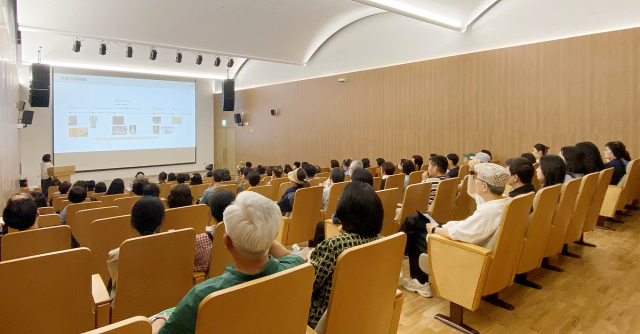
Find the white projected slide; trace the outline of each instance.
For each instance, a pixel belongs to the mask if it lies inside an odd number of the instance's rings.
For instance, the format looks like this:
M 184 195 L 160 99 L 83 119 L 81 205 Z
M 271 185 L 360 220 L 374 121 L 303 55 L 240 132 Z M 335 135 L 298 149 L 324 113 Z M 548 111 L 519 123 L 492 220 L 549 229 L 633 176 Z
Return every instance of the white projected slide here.
M 54 72 L 53 84 L 54 162 L 57 166 L 67 165 L 76 165 L 77 170 L 92 170 L 195 162 L 196 135 L 195 130 L 195 82 L 157 80 L 60 73 Z M 99 157 L 98 161 L 90 161 Z

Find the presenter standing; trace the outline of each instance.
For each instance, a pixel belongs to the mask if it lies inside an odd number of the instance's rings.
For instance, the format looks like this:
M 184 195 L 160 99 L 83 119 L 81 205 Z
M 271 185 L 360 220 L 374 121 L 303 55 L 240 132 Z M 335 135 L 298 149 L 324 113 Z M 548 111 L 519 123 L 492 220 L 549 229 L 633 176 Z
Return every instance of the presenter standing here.
M 42 192 L 44 196 L 48 196 L 48 192 L 49 186 L 51 186 L 53 182 L 52 183 L 52 178 L 48 173 L 48 168 L 54 167 L 52 163 L 51 162 L 51 156 L 50 154 L 46 154 L 42 157 L 41 168 L 41 184 Z

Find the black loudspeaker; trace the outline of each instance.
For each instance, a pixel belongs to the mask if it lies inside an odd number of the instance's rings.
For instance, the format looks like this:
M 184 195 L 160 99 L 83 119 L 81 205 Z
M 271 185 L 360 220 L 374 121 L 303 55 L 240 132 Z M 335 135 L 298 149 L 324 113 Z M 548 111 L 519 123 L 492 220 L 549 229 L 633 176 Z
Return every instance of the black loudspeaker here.
M 243 124 L 242 115 L 240 113 L 236 113 L 235 115 L 234 113 L 234 120 L 237 125 L 242 126 L 243 126 Z
M 228 79 L 223 81 L 222 94 L 223 98 L 222 105 L 223 111 L 234 111 L 234 102 L 235 98 L 234 83 L 234 79 Z
M 31 65 L 31 78 L 29 104 L 33 107 L 49 107 L 50 85 L 50 65 L 35 63 Z
M 28 125 L 32 124 L 33 117 L 34 113 L 34 111 L 26 110 L 24 110 L 22 116 L 21 124 Z

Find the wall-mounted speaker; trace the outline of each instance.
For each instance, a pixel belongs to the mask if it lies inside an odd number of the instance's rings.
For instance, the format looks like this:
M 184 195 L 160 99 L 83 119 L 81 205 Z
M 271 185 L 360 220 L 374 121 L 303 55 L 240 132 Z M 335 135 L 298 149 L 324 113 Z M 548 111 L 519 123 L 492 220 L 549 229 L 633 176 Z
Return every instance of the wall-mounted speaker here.
M 50 66 L 45 64 L 35 63 L 31 65 L 31 78 L 29 104 L 33 107 L 49 107 L 50 85 Z
M 278 110 L 276 109 L 272 109 L 271 111 L 271 115 L 273 116 L 277 116 L 278 114 Z
M 234 120 L 237 125 L 242 126 L 243 126 L 243 119 L 242 114 L 238 113 L 235 113 L 234 116 Z
M 34 113 L 34 111 L 26 110 L 24 110 L 22 114 L 21 124 L 28 125 L 32 124 L 33 117 Z
M 235 94 L 234 87 L 234 79 L 227 79 L 223 81 L 222 94 L 223 99 L 222 104 L 223 111 L 234 111 Z

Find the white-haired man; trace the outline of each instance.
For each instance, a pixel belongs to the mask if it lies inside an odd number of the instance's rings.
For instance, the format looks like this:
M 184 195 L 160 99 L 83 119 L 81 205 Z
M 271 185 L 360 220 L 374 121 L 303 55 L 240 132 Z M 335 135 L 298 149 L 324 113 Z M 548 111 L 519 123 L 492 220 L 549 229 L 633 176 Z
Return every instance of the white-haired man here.
M 363 168 L 363 163 L 360 161 L 354 161 L 356 160 L 352 161 L 349 167 L 348 174 L 346 175 L 353 175 L 353 172 L 355 169 L 359 169 Z
M 274 202 L 255 192 L 243 192 L 236 197 L 236 201 L 226 208 L 223 215 L 225 224 L 224 244 L 231 254 L 233 258 L 234 265 L 227 265 L 224 273 L 220 276 L 209 279 L 191 289 L 175 308 L 163 312 L 151 318 L 154 332 L 163 334 L 176 333 L 195 333 L 198 308 L 202 300 L 208 295 L 216 291 L 282 271 L 304 263 L 303 258 L 291 254 L 279 243 L 275 240 L 281 221 L 281 213 L 279 208 Z

